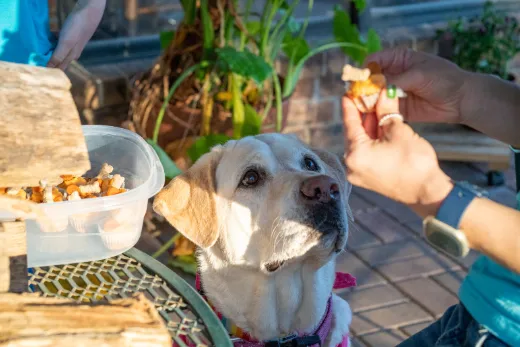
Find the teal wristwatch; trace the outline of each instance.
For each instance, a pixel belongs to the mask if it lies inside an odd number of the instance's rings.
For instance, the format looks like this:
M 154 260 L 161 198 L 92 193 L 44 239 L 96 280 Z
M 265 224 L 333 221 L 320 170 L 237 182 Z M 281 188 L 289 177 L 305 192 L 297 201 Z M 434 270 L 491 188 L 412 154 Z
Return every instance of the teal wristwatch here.
M 454 187 L 443 202 L 436 216 L 430 216 L 425 219 L 423 223 L 423 228 L 425 237 L 429 244 L 440 251 L 452 256 L 461 258 L 466 256 L 469 252 L 470 248 L 465 234 L 459 229 L 460 221 L 465 211 L 472 201 L 477 197 L 487 197 L 487 192 L 472 184 L 464 181 L 460 182 L 454 182 Z

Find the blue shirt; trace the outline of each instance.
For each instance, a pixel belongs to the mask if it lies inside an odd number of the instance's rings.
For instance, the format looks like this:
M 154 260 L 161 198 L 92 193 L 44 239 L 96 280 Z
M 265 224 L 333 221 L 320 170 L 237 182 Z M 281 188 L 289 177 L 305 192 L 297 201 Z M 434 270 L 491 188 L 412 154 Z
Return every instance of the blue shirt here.
M 490 332 L 506 343 L 512 346 L 520 346 L 520 275 L 512 271 L 507 269 L 486 256 L 480 256 L 473 265 L 461 286 L 459 293 L 460 300 L 476 321 L 488 328 Z M 520 193 L 517 198 L 520 207 Z M 520 164 L 516 169 L 520 169 Z
M 46 66 L 52 54 L 57 42 L 50 32 L 48 2 L 47 0 L 0 0 L 0 60 L 9 62 L 26 64 L 38 66 Z

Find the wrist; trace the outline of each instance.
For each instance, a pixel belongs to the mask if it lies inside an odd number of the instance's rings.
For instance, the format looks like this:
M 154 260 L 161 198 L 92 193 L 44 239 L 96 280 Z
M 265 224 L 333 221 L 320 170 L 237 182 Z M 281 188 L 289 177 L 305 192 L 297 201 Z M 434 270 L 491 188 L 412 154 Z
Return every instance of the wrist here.
M 462 70 L 462 76 L 461 78 L 463 82 L 461 89 L 461 93 L 459 105 L 460 119 L 460 123 L 472 127 L 473 125 L 473 121 L 472 116 L 478 115 L 478 110 L 474 109 L 482 104 L 478 100 L 480 93 L 478 89 L 486 82 L 480 80 L 485 76 L 478 73 Z
M 443 202 L 454 187 L 454 185 L 449 177 L 443 171 L 439 169 L 438 172 L 434 173 L 427 181 L 419 193 L 419 198 L 417 199 L 417 203 L 410 206 L 417 214 L 424 218 L 431 216 L 436 216 L 439 209 Z

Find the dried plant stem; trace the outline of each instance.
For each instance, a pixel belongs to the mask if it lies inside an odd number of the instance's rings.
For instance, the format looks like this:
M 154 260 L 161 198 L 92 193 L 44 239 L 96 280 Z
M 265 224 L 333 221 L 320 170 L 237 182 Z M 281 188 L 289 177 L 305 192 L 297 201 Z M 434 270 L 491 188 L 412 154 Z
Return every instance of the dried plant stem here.
M 168 107 L 169 103 L 175 92 L 183 81 L 195 71 L 201 67 L 201 62 L 200 64 L 196 64 L 186 69 L 176 80 L 171 87 L 167 97 L 164 101 L 158 115 L 156 122 L 152 140 L 157 144 L 160 129 L 166 110 Z

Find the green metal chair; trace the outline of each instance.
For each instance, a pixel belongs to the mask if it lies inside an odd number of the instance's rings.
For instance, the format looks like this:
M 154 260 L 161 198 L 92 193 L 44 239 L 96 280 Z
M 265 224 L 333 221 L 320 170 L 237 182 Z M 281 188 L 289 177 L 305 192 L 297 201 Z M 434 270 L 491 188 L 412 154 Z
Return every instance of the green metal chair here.
M 226 331 L 217 317 L 209 306 L 197 292 L 189 284 L 168 268 L 145 253 L 134 248 L 118 256 L 102 260 L 73 264 L 37 268 L 33 268 L 29 274 L 29 286 L 31 292 L 39 292 L 46 296 L 62 297 L 85 303 L 129 297 L 138 292 L 144 293 L 155 305 L 159 313 L 164 320 L 174 342 L 180 346 L 186 346 L 185 340 L 198 347 L 212 346 L 225 347 L 232 347 L 231 341 Z

